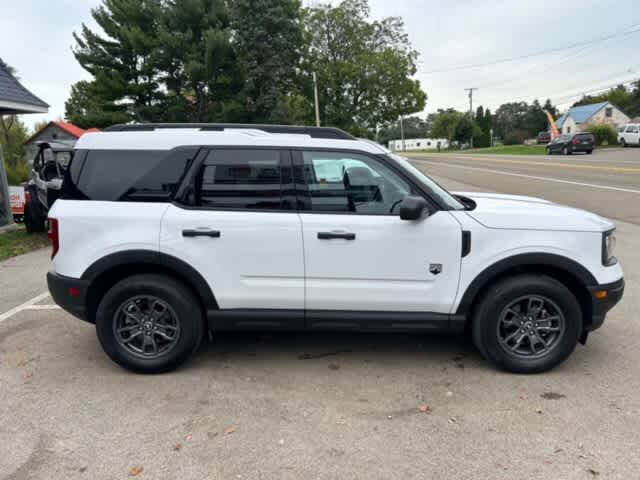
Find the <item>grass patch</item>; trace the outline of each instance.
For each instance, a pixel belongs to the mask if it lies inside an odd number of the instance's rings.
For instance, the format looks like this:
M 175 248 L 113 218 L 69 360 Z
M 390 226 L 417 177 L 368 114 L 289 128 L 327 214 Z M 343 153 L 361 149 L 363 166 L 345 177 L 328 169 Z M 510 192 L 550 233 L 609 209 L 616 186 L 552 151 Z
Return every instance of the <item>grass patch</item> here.
M 0 261 L 38 249 L 50 246 L 50 243 L 46 233 L 39 233 L 27 234 L 24 226 L 20 226 L 17 230 L 7 232 L 0 234 Z
M 473 149 L 461 151 L 458 153 L 496 154 L 513 155 L 546 155 L 545 145 L 512 145 L 510 146 L 498 146 L 494 147 Z

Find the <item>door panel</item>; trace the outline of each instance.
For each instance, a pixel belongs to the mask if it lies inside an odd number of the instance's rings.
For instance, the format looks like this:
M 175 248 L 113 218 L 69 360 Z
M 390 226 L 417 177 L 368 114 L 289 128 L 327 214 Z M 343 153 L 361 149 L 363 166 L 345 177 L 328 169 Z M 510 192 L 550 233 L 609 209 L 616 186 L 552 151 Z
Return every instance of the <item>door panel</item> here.
M 311 310 L 332 310 L 413 311 L 449 313 L 456 295 L 459 275 L 461 252 L 461 226 L 448 212 L 441 211 L 418 222 L 403 221 L 397 216 L 339 215 L 331 214 L 301 214 L 304 234 L 304 252 L 306 272 L 306 309 Z M 354 240 L 317 238 L 319 232 L 341 232 L 355 235 Z M 442 264 L 442 271 L 435 275 L 429 272 L 431 264 Z
M 299 217 L 296 213 L 215 211 L 183 208 L 171 204 L 163 219 L 160 243 L 160 251 L 181 259 L 198 270 L 207 281 L 221 309 L 251 308 L 270 309 L 304 309 L 304 273 L 301 226 Z M 192 231 L 204 231 L 211 235 L 197 236 Z

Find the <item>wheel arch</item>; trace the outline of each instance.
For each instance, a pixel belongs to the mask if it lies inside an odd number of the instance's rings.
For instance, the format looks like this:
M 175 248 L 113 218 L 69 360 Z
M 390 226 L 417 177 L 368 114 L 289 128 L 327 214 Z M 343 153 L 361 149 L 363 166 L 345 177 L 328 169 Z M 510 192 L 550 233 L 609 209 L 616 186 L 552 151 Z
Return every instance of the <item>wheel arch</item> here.
M 100 301 L 108 289 L 124 278 L 135 274 L 154 273 L 169 275 L 179 280 L 196 295 L 200 302 L 204 314 L 209 310 L 218 308 L 218 304 L 212 291 L 205 279 L 199 272 L 185 262 L 173 256 L 156 251 L 144 250 L 128 250 L 110 254 L 96 261 L 82 274 L 81 278 L 89 282 L 86 299 L 88 320 L 95 323 L 95 314 Z
M 596 279 L 584 266 L 571 259 L 560 255 L 545 253 L 527 253 L 505 258 L 488 267 L 475 277 L 466 289 L 455 313 L 465 315 L 467 319 L 471 318 L 478 301 L 482 298 L 484 292 L 489 286 L 506 277 L 524 273 L 534 273 L 551 276 L 568 287 L 570 291 L 574 294 L 582 309 L 583 326 L 587 326 L 592 320 L 592 308 L 591 295 L 587 287 L 599 284 Z

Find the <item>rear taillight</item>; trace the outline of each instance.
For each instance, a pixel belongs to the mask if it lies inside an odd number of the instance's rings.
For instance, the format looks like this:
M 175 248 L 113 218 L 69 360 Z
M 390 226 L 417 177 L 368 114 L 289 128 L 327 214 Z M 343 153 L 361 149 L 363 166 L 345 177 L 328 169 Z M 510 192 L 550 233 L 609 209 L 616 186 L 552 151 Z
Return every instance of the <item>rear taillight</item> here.
M 59 248 L 59 224 L 57 219 L 53 218 L 48 219 L 49 228 L 48 232 L 48 236 L 51 242 L 52 248 L 52 253 L 51 258 L 53 259 L 58 252 Z
M 582 141 L 578 138 L 574 138 L 572 141 L 572 144 L 580 144 L 581 142 Z

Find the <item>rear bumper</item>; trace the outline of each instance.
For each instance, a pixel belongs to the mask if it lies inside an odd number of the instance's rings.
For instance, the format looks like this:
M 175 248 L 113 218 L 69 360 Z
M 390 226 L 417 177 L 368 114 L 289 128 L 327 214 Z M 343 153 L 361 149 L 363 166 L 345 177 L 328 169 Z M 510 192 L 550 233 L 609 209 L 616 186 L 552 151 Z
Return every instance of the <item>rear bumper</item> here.
M 591 294 L 592 310 L 592 316 L 591 323 L 585 327 L 587 331 L 592 331 L 597 329 L 603 325 L 607 312 L 613 308 L 622 298 L 624 292 L 625 282 L 623 277 L 619 280 L 612 283 L 587 287 Z M 598 298 L 595 294 L 601 292 L 606 292 L 606 296 L 602 294 L 603 298 Z
M 87 317 L 86 299 L 89 282 L 84 280 L 63 276 L 53 272 L 47 272 L 47 282 L 49 291 L 54 301 L 63 309 L 78 318 L 85 321 L 89 321 Z

